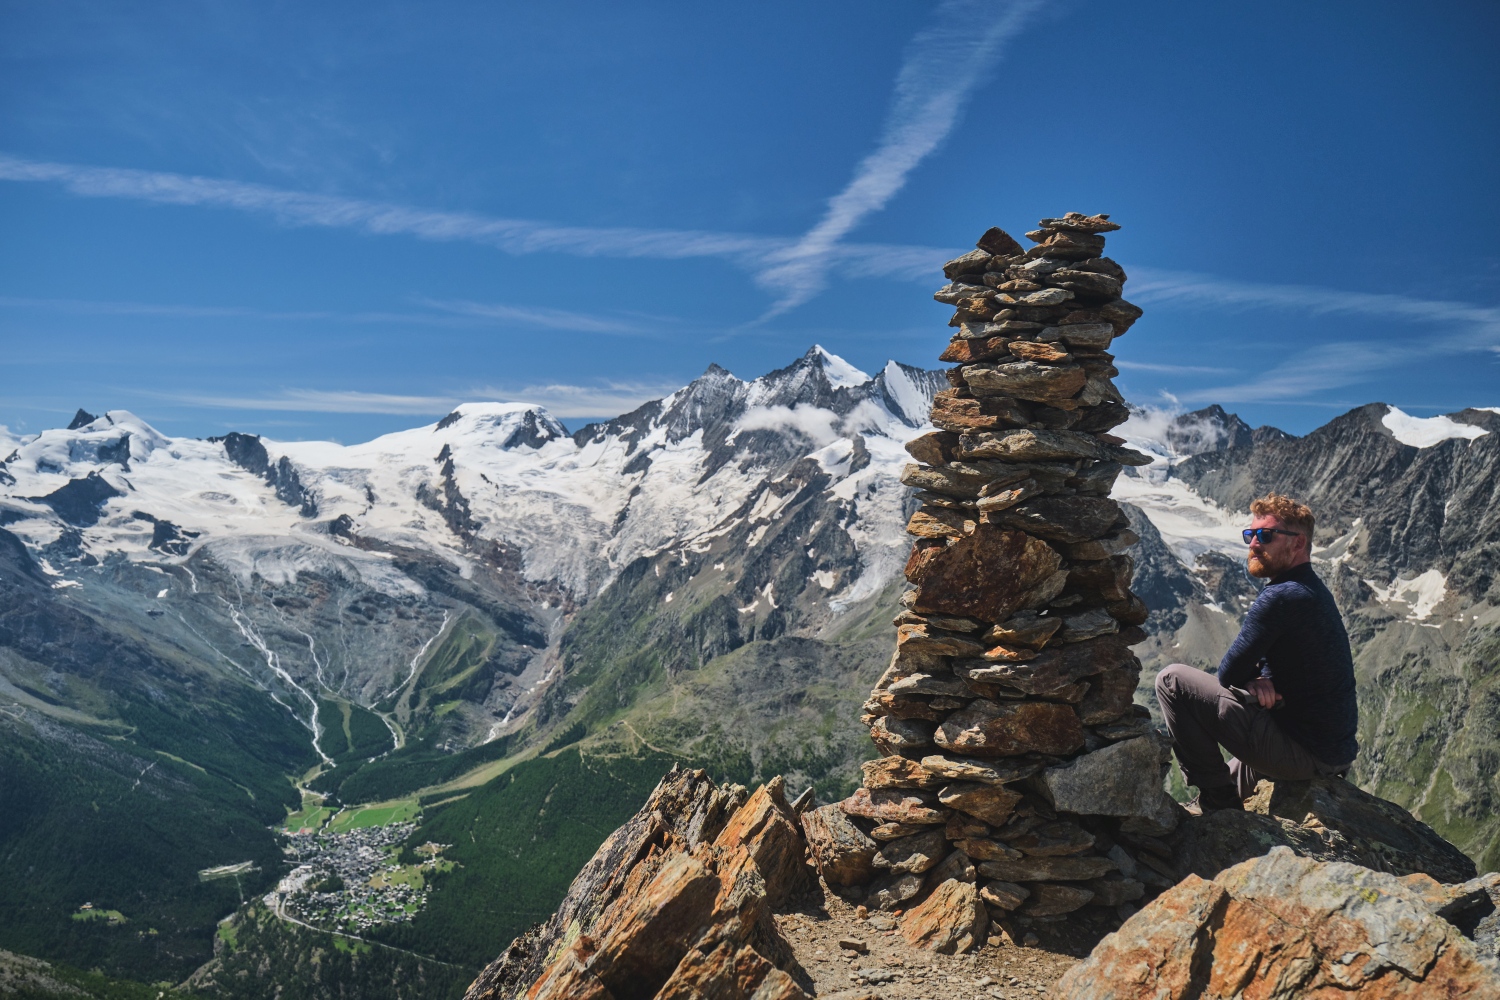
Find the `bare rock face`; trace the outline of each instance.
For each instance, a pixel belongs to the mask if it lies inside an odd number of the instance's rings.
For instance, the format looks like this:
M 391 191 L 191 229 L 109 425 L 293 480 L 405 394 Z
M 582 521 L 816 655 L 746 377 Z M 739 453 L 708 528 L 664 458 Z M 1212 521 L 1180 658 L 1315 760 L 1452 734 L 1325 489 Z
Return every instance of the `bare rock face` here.
M 1462 882 L 1477 875 L 1473 861 L 1402 807 L 1363 791 L 1348 781 L 1335 779 L 1294 782 L 1263 783 L 1246 806 L 1249 810 L 1276 818 L 1282 825 L 1294 823 L 1319 831 L 1326 841 L 1354 855 L 1340 859 L 1399 874 L 1422 872 L 1442 882 Z
M 1405 810 L 1340 779 L 1317 779 L 1304 782 L 1263 782 L 1246 805 L 1246 812 L 1222 811 L 1185 821 L 1169 839 L 1176 872 L 1212 878 L 1225 869 L 1281 845 L 1316 860 L 1347 862 L 1400 875 L 1423 873 L 1442 883 L 1459 883 L 1476 877 L 1473 861 Z
M 1211 882 L 1192 875 L 1134 915 L 1056 985 L 1056 996 L 1108 1000 L 1246 996 L 1274 1000 L 1308 997 L 1415 998 L 1424 997 L 1475 998 L 1500 996 L 1500 976 L 1486 968 L 1474 946 L 1454 925 L 1435 915 L 1421 895 L 1392 875 L 1345 863 L 1314 861 L 1281 846 L 1262 857 L 1233 866 Z
M 1042 772 L 1041 779 L 1046 793 L 1055 808 L 1062 812 L 1157 819 L 1167 823 L 1176 807 L 1163 790 L 1164 771 L 1170 760 L 1170 746 L 1154 734 L 1120 742 Z
M 713 997 L 794 1000 L 805 997 L 797 968 L 771 917 L 772 906 L 811 884 L 799 819 L 785 801 L 779 777 L 746 798 L 743 789 L 719 789 L 700 771 L 674 770 L 664 778 L 640 812 L 612 835 L 578 876 L 554 918 L 520 938 L 471 985 L 465 1000 L 552 1000 Z

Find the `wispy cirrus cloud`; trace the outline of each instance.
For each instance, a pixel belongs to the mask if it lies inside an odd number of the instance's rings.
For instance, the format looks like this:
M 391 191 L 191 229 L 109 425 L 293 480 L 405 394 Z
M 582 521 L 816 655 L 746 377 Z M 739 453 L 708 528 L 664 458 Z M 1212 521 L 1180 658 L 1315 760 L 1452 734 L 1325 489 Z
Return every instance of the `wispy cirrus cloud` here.
M 1157 363 L 1139 362 L 1117 359 L 1112 363 L 1117 367 L 1123 369 L 1145 371 L 1170 374 L 1224 374 L 1233 370 L 1225 367 L 1184 365 Z
M 1436 324 L 1467 324 L 1500 329 L 1500 308 L 1450 300 L 1420 298 L 1391 293 L 1365 293 L 1308 285 L 1259 283 L 1233 280 L 1208 275 L 1146 267 L 1134 267 L 1128 293 L 1133 300 L 1144 303 L 1293 310 L 1309 315 L 1349 314 L 1379 318 L 1398 318 Z
M 753 272 L 771 265 L 771 255 L 795 244 L 791 238 L 698 230 L 571 226 L 533 220 L 499 218 L 476 213 L 440 211 L 346 197 L 280 189 L 265 185 L 172 173 L 44 162 L 0 154 L 0 181 L 56 184 L 75 196 L 125 199 L 159 204 L 208 207 L 271 217 L 281 225 L 342 229 L 382 236 L 408 236 L 435 242 L 463 242 L 495 248 L 514 255 L 552 253 L 586 257 L 666 259 L 718 258 Z M 833 265 L 848 272 L 877 277 L 926 278 L 950 253 L 942 248 L 848 242 L 831 253 Z
M 938 148 L 953 130 L 970 96 L 995 67 L 1005 43 L 1018 34 L 1042 4 L 1038 0 L 945 0 L 937 9 L 933 23 L 910 40 L 896 81 L 894 97 L 876 148 L 860 162 L 846 187 L 831 199 L 821 220 L 791 246 L 770 253 L 770 266 L 760 272 L 757 281 L 781 296 L 764 318 L 778 315 L 811 299 L 825 286 L 830 254 L 865 217 L 880 210 L 904 187 L 912 170 Z
M 531 327 L 586 333 L 632 335 L 647 335 L 654 331 L 640 322 L 599 315 L 545 307 L 519 306 L 496 303 L 485 303 L 462 300 L 441 300 L 423 299 L 422 304 L 434 309 L 465 317 L 512 322 Z
M 346 229 L 374 235 L 406 235 L 432 241 L 476 243 L 514 254 L 557 253 L 577 256 L 662 259 L 720 258 L 755 274 L 758 283 L 780 295 L 768 316 L 780 314 L 812 298 L 825 287 L 829 272 L 925 281 L 952 252 L 941 248 L 845 242 L 845 237 L 867 216 L 882 209 L 904 187 L 912 170 L 936 150 L 953 130 L 971 94 L 995 67 L 1002 49 L 1043 5 L 1042 0 L 943 0 L 931 24 L 908 43 L 879 143 L 858 165 L 850 182 L 831 199 L 821 220 L 800 238 L 678 229 L 579 226 L 425 209 L 355 198 L 280 189 L 266 185 L 171 173 L 44 162 L 0 154 L 0 181 L 55 183 L 76 196 L 132 199 L 161 204 L 211 207 L 269 216 L 282 225 Z
M 531 329 L 552 329 L 604 334 L 645 335 L 653 331 L 643 321 L 544 307 L 452 300 L 419 299 L 417 303 L 429 312 L 306 310 L 269 310 L 237 306 L 215 306 L 99 300 L 42 299 L 0 296 L 0 309 L 31 309 L 87 315 L 140 316 L 180 319 L 245 319 L 274 322 L 320 321 L 361 324 L 371 323 L 446 326 L 492 325 L 499 323 Z M 669 318 L 655 318 L 657 326 L 675 322 Z
M 1242 382 L 1209 386 L 1180 393 L 1184 402 L 1250 403 L 1305 402 L 1329 390 L 1358 385 L 1405 366 L 1418 366 L 1458 355 L 1500 351 L 1500 308 L 1453 300 L 1429 299 L 1390 293 L 1366 293 L 1315 286 L 1245 282 L 1192 273 L 1137 267 L 1129 287 L 1131 299 L 1145 304 L 1296 312 L 1305 316 L 1346 315 L 1426 327 L 1417 337 L 1342 339 L 1285 355 L 1279 362 Z M 1163 371 L 1173 366 L 1149 366 L 1116 361 L 1119 367 Z
M 626 412 L 675 391 L 679 386 L 661 381 L 603 381 L 593 384 L 554 383 L 519 386 L 483 386 L 441 395 L 400 395 L 348 390 L 284 389 L 276 393 L 253 395 L 202 393 L 145 393 L 155 398 L 193 407 L 268 412 L 341 413 L 428 416 L 442 416 L 463 402 L 498 401 L 528 403 L 544 407 L 554 416 L 565 419 L 607 417 Z
M 447 413 L 463 399 L 458 396 L 421 396 L 373 393 L 358 391 L 333 391 L 302 389 L 286 389 L 277 394 L 254 396 L 200 393 L 166 393 L 150 394 L 170 401 L 197 407 L 259 411 L 276 411 L 334 413 L 427 415 Z

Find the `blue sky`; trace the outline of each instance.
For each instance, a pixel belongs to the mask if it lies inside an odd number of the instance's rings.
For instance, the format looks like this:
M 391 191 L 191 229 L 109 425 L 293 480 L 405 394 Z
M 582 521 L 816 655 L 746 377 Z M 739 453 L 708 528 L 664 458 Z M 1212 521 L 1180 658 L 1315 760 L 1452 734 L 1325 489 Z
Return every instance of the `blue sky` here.
M 1126 396 L 1141 404 L 1224 405 L 1249 419 L 1303 433 L 1351 406 L 1380 399 L 1421 415 L 1500 403 L 1500 111 L 1500 7 L 1490 3 L 1189 5 L 1178 2 L 690 3 L 41 3 L 0 1 L 0 416 L 15 433 L 64 424 L 75 409 L 129 408 L 171 434 L 210 435 L 233 429 L 351 441 L 433 419 L 464 398 L 542 401 L 574 427 L 670 391 L 716 362 L 747 378 L 788 363 L 815 341 L 871 372 L 890 358 L 936 368 L 950 310 L 931 301 L 942 260 L 997 223 L 1019 236 L 1044 215 L 1106 211 L 1126 227 L 1109 241 L 1147 315 L 1115 346 Z

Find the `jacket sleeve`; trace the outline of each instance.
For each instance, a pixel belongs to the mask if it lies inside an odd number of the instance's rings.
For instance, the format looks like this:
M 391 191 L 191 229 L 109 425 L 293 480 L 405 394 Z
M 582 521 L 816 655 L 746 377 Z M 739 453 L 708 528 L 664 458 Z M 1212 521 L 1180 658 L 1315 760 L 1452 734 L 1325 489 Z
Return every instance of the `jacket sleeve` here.
M 1278 611 L 1278 594 L 1268 587 L 1257 598 L 1247 613 L 1239 634 L 1219 664 L 1218 677 L 1221 686 L 1243 686 L 1261 675 L 1260 662 L 1275 641 L 1287 629 L 1286 615 Z

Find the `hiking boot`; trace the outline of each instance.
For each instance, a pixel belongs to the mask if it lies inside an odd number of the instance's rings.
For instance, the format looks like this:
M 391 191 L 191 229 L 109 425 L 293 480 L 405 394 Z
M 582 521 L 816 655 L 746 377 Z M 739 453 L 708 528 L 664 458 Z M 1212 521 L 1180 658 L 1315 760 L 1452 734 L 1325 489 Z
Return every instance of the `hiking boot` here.
M 1244 805 L 1234 785 L 1224 785 L 1207 788 L 1200 788 L 1199 794 L 1187 807 L 1188 811 L 1201 815 L 1224 810 L 1244 811 Z

